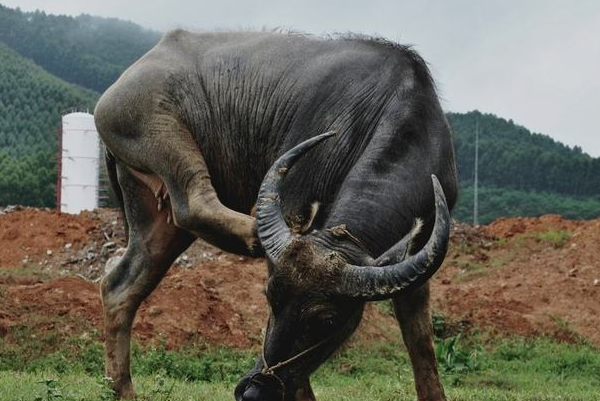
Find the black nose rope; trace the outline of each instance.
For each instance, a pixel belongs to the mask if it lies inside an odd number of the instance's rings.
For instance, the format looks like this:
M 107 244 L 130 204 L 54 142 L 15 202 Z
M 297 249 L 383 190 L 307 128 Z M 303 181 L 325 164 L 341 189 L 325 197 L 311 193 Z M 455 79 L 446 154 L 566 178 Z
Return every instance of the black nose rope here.
M 250 377 L 250 381 L 260 384 L 264 384 L 265 383 L 254 379 L 263 378 L 274 378 L 279 387 L 281 395 L 281 400 L 284 401 L 285 397 L 285 391 L 286 389 L 285 384 L 281 378 L 274 372 L 277 370 L 291 363 L 321 346 L 331 339 L 334 336 L 332 335 L 323 340 L 288 359 L 278 363 L 270 367 L 268 366 L 265 355 L 265 350 L 266 330 L 263 339 L 261 358 L 262 356 L 263 367 L 260 372 L 256 373 Z

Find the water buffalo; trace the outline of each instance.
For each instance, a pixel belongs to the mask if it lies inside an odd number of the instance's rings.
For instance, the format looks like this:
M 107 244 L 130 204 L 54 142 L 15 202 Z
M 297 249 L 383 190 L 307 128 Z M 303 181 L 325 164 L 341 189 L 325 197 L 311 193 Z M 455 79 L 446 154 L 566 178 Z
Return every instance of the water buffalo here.
M 252 256 L 267 255 L 269 278 L 265 291 L 271 310 L 260 357 L 252 371 L 235 388 L 236 401 L 315 400 L 308 376 L 344 342 L 359 324 L 365 302 L 391 298 L 413 366 L 419 400 L 445 400 L 433 350 L 427 279 L 436 271 L 445 256 L 449 233 L 449 212 L 457 196 L 456 172 L 450 132 L 426 64 L 412 49 L 380 39 L 355 36 L 315 38 L 304 35 L 270 32 L 194 33 L 178 30 L 165 34 L 160 43 L 127 70 L 101 97 L 95 111 L 96 124 L 107 149 L 107 164 L 111 181 L 125 212 L 129 242 L 124 258 L 101 282 L 105 322 L 106 375 L 112 378 L 115 391 L 122 397 L 134 396 L 130 373 L 130 333 L 138 305 L 154 290 L 176 257 L 199 237 L 229 251 Z

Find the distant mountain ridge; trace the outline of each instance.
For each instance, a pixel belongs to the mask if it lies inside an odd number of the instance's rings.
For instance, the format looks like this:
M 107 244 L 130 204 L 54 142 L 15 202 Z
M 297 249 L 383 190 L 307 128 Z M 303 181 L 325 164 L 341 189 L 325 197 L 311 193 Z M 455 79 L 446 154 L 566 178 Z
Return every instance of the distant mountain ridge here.
M 56 175 L 56 133 L 62 112 L 71 107 L 92 109 L 100 93 L 117 79 L 120 73 L 155 44 L 160 37 L 159 33 L 146 30 L 133 23 L 84 15 L 76 17 L 48 15 L 42 12 L 20 12 L 0 5 L 0 204 L 20 204 L 36 206 L 53 206 Z M 480 222 L 488 222 L 500 216 L 531 215 L 559 213 L 571 218 L 590 218 L 600 216 L 600 158 L 592 158 L 577 147 L 571 148 L 544 135 L 533 133 L 509 120 L 474 111 L 467 113 L 448 113 L 447 117 L 452 126 L 460 181 L 462 190 L 453 217 L 470 222 L 473 212 L 473 198 L 474 136 L 476 123 L 480 130 Z
M 31 59 L 49 72 L 65 80 L 99 92 L 103 91 L 116 80 L 122 71 L 152 47 L 160 37 L 160 33 L 145 29 L 136 24 L 116 19 L 95 17 L 88 15 L 81 15 L 76 17 L 48 15 L 41 11 L 25 12 L 8 8 L 0 5 L 0 40 L 20 54 Z

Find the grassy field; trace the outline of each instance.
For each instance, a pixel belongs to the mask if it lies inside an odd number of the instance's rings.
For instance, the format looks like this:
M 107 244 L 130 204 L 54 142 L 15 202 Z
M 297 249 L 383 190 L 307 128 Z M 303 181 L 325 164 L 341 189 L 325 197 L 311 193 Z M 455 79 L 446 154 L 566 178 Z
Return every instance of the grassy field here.
M 559 344 L 543 339 L 532 341 L 519 339 L 505 340 L 462 340 L 457 336 L 438 342 L 438 357 L 449 400 L 517 401 L 572 400 L 589 401 L 600 400 L 600 352 L 592 346 Z M 88 339 L 74 339 L 70 344 L 55 345 L 55 351 L 42 355 L 42 346 L 26 346 L 0 341 L 0 400 L 21 401 L 103 401 L 112 400 L 112 395 L 102 377 L 102 349 L 99 342 Z M 201 400 L 212 401 L 233 400 L 232 391 L 238 379 L 253 364 L 254 352 L 198 347 L 175 351 L 168 351 L 160 347 L 143 348 L 136 346 L 133 363 L 134 381 L 141 401 L 176 401 Z M 356 346 L 343 350 L 316 373 L 313 380 L 315 391 L 319 400 L 362 401 L 415 400 L 411 368 L 406 353 L 399 344 L 372 344 Z

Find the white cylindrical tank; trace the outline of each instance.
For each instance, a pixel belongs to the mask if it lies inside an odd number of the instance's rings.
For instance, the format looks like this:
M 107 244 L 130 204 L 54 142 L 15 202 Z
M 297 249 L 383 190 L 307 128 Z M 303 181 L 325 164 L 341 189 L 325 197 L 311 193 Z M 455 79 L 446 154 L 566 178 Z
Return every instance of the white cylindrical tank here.
M 83 210 L 91 210 L 98 207 L 99 187 L 100 143 L 92 114 L 77 112 L 62 116 L 62 134 L 59 202 L 61 212 L 77 214 Z

